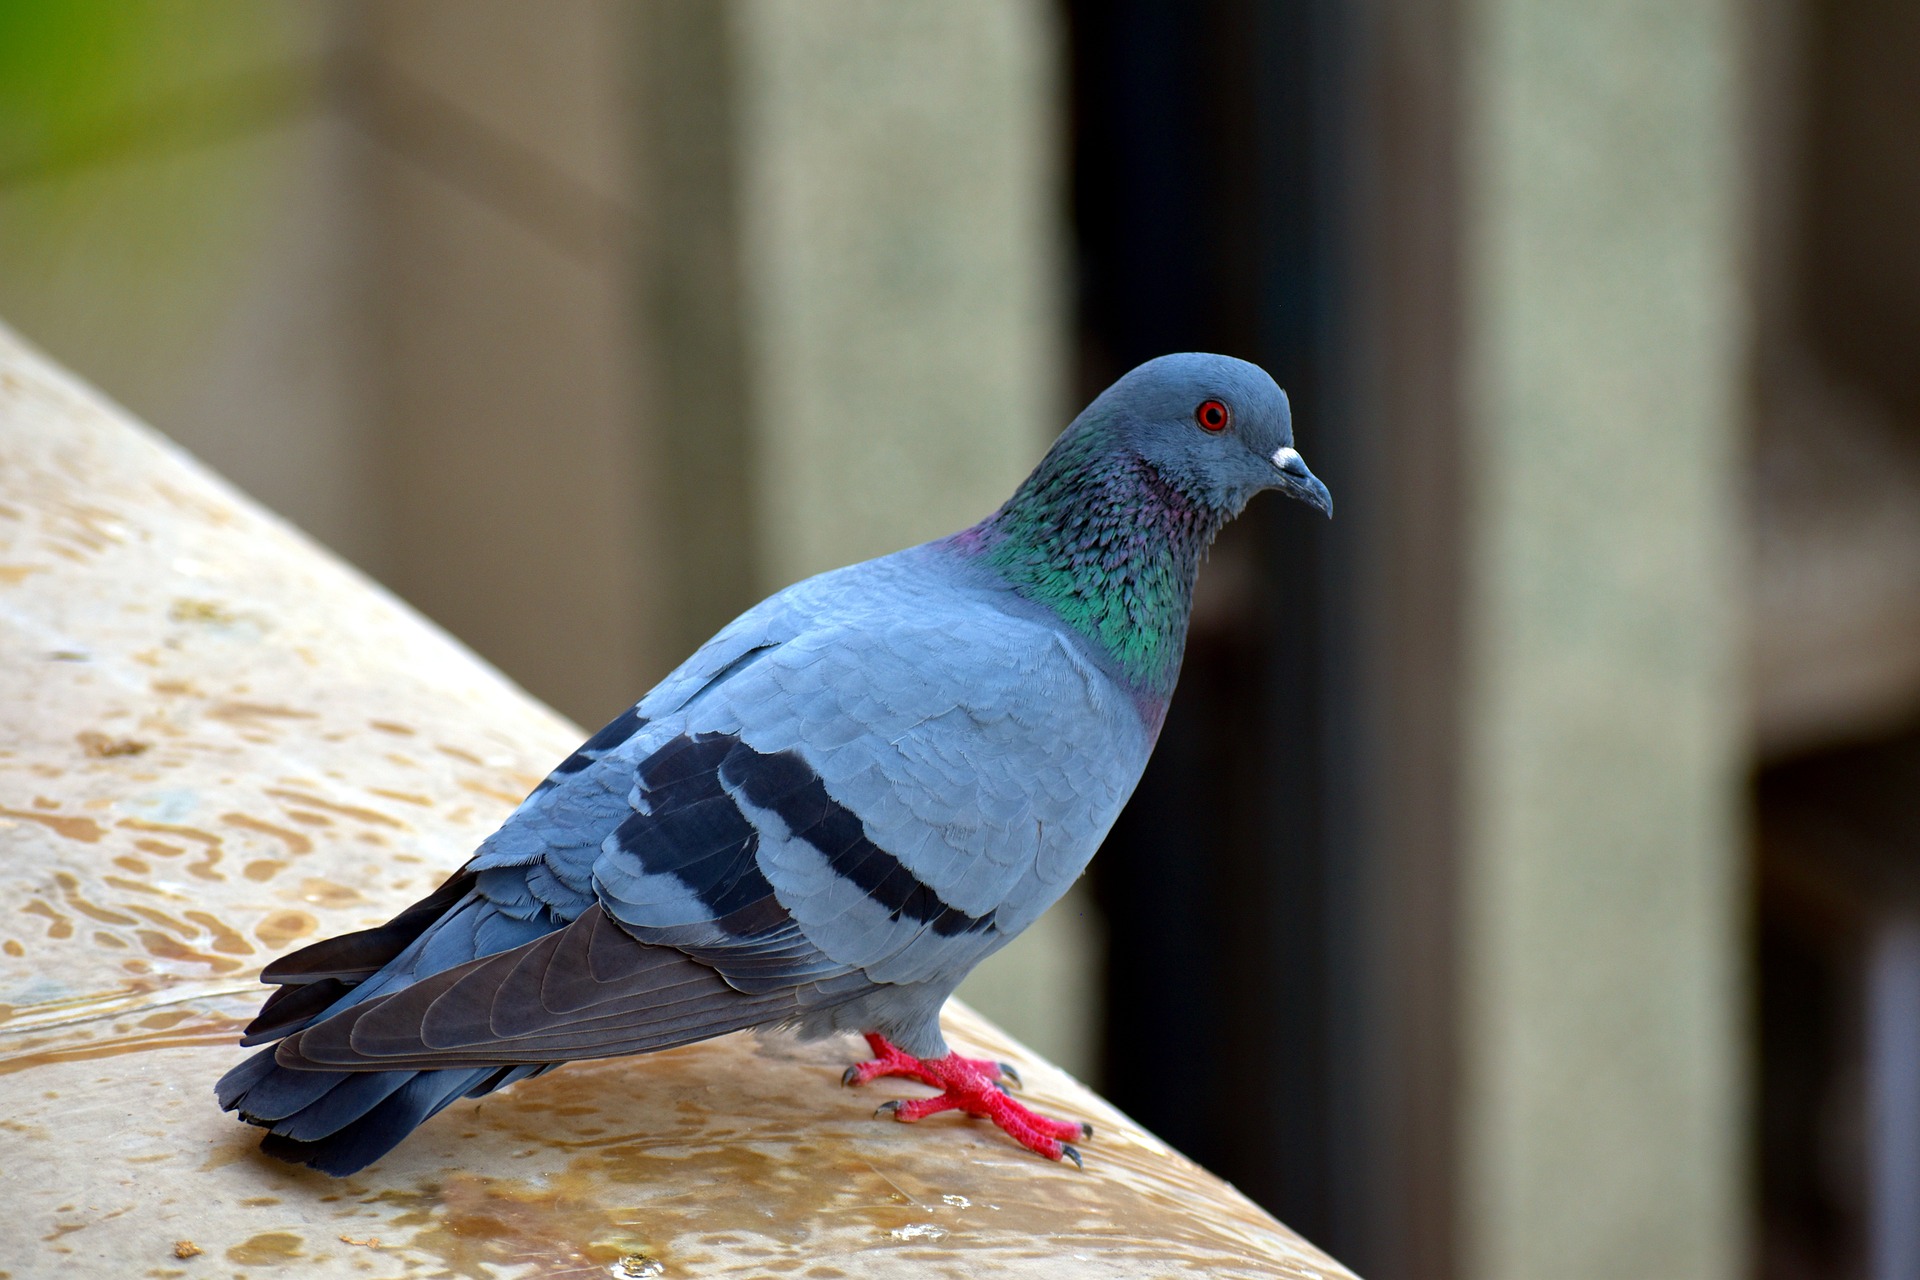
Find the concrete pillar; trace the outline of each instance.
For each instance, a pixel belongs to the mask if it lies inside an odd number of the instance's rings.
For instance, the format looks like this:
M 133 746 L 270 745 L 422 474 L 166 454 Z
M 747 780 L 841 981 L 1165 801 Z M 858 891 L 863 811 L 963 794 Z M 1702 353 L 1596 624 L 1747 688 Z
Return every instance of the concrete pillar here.
M 1737 617 L 1737 435 L 1743 351 L 1736 13 L 1727 0 L 1644 0 L 1591 6 L 1532 0 L 1470 0 L 1466 7 L 1465 330 L 1468 515 L 1460 1055 L 1463 1254 L 1458 1274 L 1497 1280 L 1631 1276 L 1728 1278 L 1741 1271 L 1741 920 L 1739 815 L 1743 758 Z
M 651 241 L 649 322 L 668 397 L 659 431 L 682 462 L 751 513 L 716 527 L 711 511 L 683 511 L 681 525 L 745 554 L 698 548 L 709 581 L 686 584 L 692 598 L 712 594 L 714 572 L 736 578 L 693 628 L 701 636 L 733 608 L 803 576 L 949 532 L 977 520 L 1004 499 L 1066 418 L 1059 39 L 1046 6 L 1026 0 L 964 5 L 878 0 L 741 0 L 721 7 L 695 1 L 651 5 L 643 16 Z
M 974 5 L 882 0 L 748 0 L 734 10 L 741 88 L 739 124 L 746 321 L 757 418 L 754 484 L 763 518 L 757 551 L 767 587 L 969 525 L 1002 502 L 1064 421 L 1062 137 L 1055 93 L 1063 72 L 1045 6 L 1020 0 Z

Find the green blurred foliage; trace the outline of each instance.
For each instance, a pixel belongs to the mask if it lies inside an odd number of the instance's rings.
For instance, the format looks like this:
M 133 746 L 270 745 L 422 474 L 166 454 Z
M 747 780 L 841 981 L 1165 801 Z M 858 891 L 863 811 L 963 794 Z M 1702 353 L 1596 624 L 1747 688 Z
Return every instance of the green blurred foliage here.
M 284 176 L 287 125 L 316 102 L 320 84 L 320 5 L 287 0 L 0 0 L 0 316 L 56 353 L 111 380 L 116 365 L 177 361 L 212 325 L 258 242 Z

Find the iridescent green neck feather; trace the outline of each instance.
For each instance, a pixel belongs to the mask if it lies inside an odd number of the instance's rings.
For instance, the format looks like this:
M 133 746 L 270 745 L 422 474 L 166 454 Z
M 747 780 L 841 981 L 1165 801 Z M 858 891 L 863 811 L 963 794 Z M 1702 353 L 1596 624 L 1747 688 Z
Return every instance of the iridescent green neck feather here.
M 1199 563 L 1227 516 L 1181 494 L 1130 451 L 1114 447 L 1096 426 L 1066 435 L 1000 511 L 956 539 L 961 549 L 995 567 L 1020 595 L 1045 605 L 1109 656 L 1138 693 L 1162 700 L 1171 694 L 1178 675 Z

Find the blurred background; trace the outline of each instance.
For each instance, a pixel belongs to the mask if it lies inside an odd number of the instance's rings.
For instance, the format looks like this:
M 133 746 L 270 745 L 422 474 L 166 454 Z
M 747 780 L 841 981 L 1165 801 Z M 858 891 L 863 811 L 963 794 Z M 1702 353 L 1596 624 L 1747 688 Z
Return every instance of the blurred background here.
M 1293 393 L 1301 449 L 1339 498 L 1333 525 L 1271 499 L 1228 530 L 1204 573 L 1182 687 L 1151 770 L 1083 887 L 968 984 L 966 996 L 1375 1280 L 1920 1277 L 1920 145 L 1920 6 L 1899 0 L 517 0 L 0 0 L 0 318 L 416 605 L 583 726 L 609 719 L 736 610 L 802 575 L 951 531 L 994 508 L 1081 403 L 1134 362 L 1168 350 L 1216 349 L 1260 361 Z

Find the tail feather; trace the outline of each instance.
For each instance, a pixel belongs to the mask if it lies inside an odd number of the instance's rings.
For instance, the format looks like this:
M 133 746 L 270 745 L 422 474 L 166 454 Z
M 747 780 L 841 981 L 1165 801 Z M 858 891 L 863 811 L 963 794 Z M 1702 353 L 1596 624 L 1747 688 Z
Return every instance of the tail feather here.
M 411 978 L 409 973 L 384 973 L 416 945 L 432 942 L 434 933 L 450 933 L 444 926 L 456 924 L 463 909 L 473 907 L 472 894 L 478 877 L 464 870 L 452 876 L 429 895 L 380 926 L 316 942 L 266 965 L 261 981 L 278 985 L 243 1032 L 242 1046 L 259 1045 L 295 1033 L 332 1012 Z M 465 959 L 477 953 L 480 929 L 452 930 L 442 946 L 466 950 Z M 530 932 L 526 922 L 513 921 L 522 939 Z
M 291 1068 L 277 1060 L 282 1047 L 268 1045 L 226 1073 L 215 1087 L 220 1106 L 269 1131 L 261 1146 L 269 1154 L 338 1175 L 357 1171 L 393 1148 L 417 1125 L 460 1096 L 477 1096 L 541 1070 L 544 1066 L 456 1065 L 430 1070 L 397 1063 L 392 1069 L 346 1071 Z M 247 1028 L 243 1045 L 262 1045 L 296 1033 L 380 993 L 407 987 L 418 972 L 429 972 L 451 960 L 468 961 L 490 949 L 520 944 L 551 925 L 501 916 L 473 894 L 477 876 L 463 871 L 384 925 L 315 943 L 278 960 L 263 970 L 263 980 L 281 984 Z
M 290 1114 L 276 1119 L 272 1126 L 273 1132 L 287 1138 L 310 1142 L 324 1139 L 363 1118 L 421 1074 L 407 1069 L 376 1072 L 362 1072 L 328 1080 L 326 1089 L 309 1104 Z M 331 1078 L 334 1073 L 286 1072 L 290 1075 L 317 1075 Z
M 553 1064 L 376 1071 L 316 1071 L 287 1069 L 274 1062 L 272 1049 L 265 1049 L 228 1072 L 216 1086 L 222 1109 L 237 1110 L 246 1121 L 269 1128 L 261 1143 L 264 1153 L 339 1177 L 356 1172 L 392 1150 L 420 1124 L 459 1097 L 476 1097 L 550 1069 Z
M 733 986 L 718 970 L 675 947 L 640 941 L 594 904 L 563 925 L 542 909 L 529 914 L 494 900 L 465 872 L 384 926 L 309 947 L 269 966 L 264 976 L 283 985 L 248 1029 L 247 1044 L 280 1038 L 228 1072 L 216 1088 L 221 1106 L 268 1130 L 261 1149 L 270 1155 L 341 1176 L 378 1160 L 422 1122 L 463 1095 L 475 1096 L 578 1058 L 651 1051 L 790 1017 L 801 1007 L 799 987 L 755 993 Z
M 371 1108 L 335 1130 L 308 1140 L 275 1130 L 264 1136 L 260 1149 L 275 1158 L 307 1166 L 336 1177 L 355 1173 L 387 1154 L 418 1126 L 452 1102 L 500 1074 L 497 1068 L 461 1069 L 453 1068 L 400 1074 L 409 1077 Z M 318 1073 L 331 1076 L 343 1083 L 357 1073 Z
M 276 1068 L 273 1049 L 267 1049 L 250 1056 L 225 1073 L 216 1084 L 215 1089 L 217 1101 L 223 1111 L 235 1110 L 246 1095 L 265 1080 Z
M 311 983 L 279 987 L 270 994 L 258 1014 L 247 1026 L 241 1041 L 242 1047 L 262 1044 L 285 1036 L 306 1026 L 350 991 L 353 984 L 334 978 L 326 978 Z
M 262 971 L 261 981 L 281 985 L 304 985 L 327 979 L 344 980 L 348 985 L 372 975 L 394 960 L 442 916 L 466 898 L 477 882 L 476 874 L 464 870 L 449 877 L 434 892 L 379 926 L 318 941 L 273 962 Z
M 216 1085 L 216 1095 L 223 1109 L 237 1111 L 250 1123 L 271 1125 L 300 1112 L 323 1097 L 339 1080 L 333 1073 L 289 1070 L 276 1064 L 274 1047 L 263 1049 L 227 1073 Z

